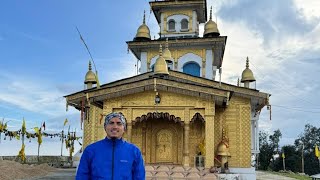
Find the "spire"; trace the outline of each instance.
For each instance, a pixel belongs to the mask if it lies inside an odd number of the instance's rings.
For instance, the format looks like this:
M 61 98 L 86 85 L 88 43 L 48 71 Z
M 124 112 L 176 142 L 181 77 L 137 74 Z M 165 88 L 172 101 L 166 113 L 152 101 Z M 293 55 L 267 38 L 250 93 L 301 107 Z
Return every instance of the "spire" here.
M 159 56 L 156 61 L 154 65 L 154 74 L 161 75 L 167 75 L 169 74 L 168 69 L 167 63 L 166 62 L 162 55 L 162 45 L 160 44 L 159 52 Z
M 147 41 L 151 40 L 150 32 L 149 28 L 145 23 L 145 10 L 144 12 L 143 19 L 143 23 L 138 29 L 136 35 L 134 39 L 136 41 Z
M 212 7 L 211 5 L 210 12 L 210 17 L 209 21 L 205 24 L 204 31 L 205 29 L 204 34 L 203 36 L 206 37 L 215 37 L 220 35 L 220 33 L 217 26 L 216 21 L 215 23 L 212 19 Z
M 159 56 L 162 57 L 162 45 L 160 43 L 159 52 Z
M 240 79 L 238 78 L 237 82 L 237 86 L 240 86 Z
M 92 88 L 93 83 L 94 84 L 97 84 L 96 74 L 92 71 L 91 61 L 89 59 L 88 71 L 85 76 L 85 79 L 84 84 L 87 84 L 87 89 Z
M 168 38 L 166 38 L 166 41 L 165 48 L 168 49 Z
M 168 40 L 168 38 L 166 38 L 165 49 L 163 52 L 163 57 L 165 60 L 167 64 L 169 69 L 173 68 L 171 66 L 173 63 L 173 59 L 171 53 L 169 49 Z
M 93 70 L 92 69 L 91 61 L 89 59 L 89 71 Z
M 249 88 L 249 83 L 252 82 L 256 81 L 253 75 L 253 73 L 249 68 L 249 59 L 247 56 L 246 61 L 246 67 L 242 73 L 242 75 L 241 82 L 244 83 L 244 87 Z

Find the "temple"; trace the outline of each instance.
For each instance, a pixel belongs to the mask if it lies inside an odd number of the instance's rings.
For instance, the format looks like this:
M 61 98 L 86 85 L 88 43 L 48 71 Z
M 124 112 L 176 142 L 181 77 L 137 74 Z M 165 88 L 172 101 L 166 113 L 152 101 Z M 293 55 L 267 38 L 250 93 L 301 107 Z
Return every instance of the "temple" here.
M 160 28 L 159 37 L 152 39 L 144 16 L 133 40 L 126 42 L 130 50 L 139 62 L 138 75 L 97 86 L 96 74 L 92 71 L 90 62 L 85 79 L 86 89 L 65 96 L 67 106 L 72 106 L 79 110 L 84 123 L 83 147 L 105 137 L 105 132 L 103 128 L 103 120 L 105 115 L 111 112 L 120 112 L 125 115 L 127 122 L 127 131 L 125 135 L 125 139 L 137 145 L 141 150 L 146 164 L 169 164 L 187 167 L 203 166 L 207 168 L 222 166 L 220 156 L 227 160 L 228 172 L 241 174 L 244 178 L 255 179 L 255 171 L 251 164 L 252 158 L 259 154 L 258 121 L 260 112 L 263 107 L 269 104 L 269 94 L 255 89 L 255 79 L 249 67 L 249 58 L 244 59 L 242 76 L 238 84 L 233 85 L 221 81 L 221 69 L 227 38 L 226 36 L 220 36 L 217 24 L 212 19 L 212 9 L 207 17 L 207 0 L 167 0 L 149 2 Z M 204 22 L 204 34 L 199 34 L 199 26 Z

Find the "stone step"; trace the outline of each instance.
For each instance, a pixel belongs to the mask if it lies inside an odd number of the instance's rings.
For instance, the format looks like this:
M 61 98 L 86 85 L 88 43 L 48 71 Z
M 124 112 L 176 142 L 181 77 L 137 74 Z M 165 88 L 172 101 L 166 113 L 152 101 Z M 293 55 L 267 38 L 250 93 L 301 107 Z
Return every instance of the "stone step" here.
M 146 179 L 149 180 L 160 180 L 164 179 L 168 180 L 179 180 L 190 179 L 188 180 L 195 179 L 207 179 L 214 180 L 218 177 L 214 174 L 209 172 L 209 170 L 204 168 L 186 167 L 179 166 L 175 165 L 147 165 L 145 166 L 146 172 Z

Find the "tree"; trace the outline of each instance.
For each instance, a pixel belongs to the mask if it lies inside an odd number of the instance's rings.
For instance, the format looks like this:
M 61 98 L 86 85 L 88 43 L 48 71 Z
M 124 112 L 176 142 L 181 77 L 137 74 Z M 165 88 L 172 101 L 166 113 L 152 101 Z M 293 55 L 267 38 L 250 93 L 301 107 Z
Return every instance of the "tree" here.
M 274 134 L 269 136 L 267 132 L 261 131 L 259 133 L 259 146 L 260 152 L 258 158 L 259 158 L 259 162 L 258 169 L 263 170 L 267 170 L 268 168 L 273 168 L 274 164 L 270 167 L 270 165 L 271 159 L 273 163 L 274 162 L 274 155 L 279 153 L 278 148 L 279 150 L 279 145 L 280 139 L 282 135 L 279 129 L 275 131 L 274 130 Z
M 274 171 L 275 161 L 275 156 L 273 155 L 280 155 L 281 153 L 279 151 L 279 145 L 280 139 L 282 136 L 282 135 L 279 129 L 278 129 L 274 131 L 274 134 L 269 136 L 270 145 L 273 149 L 272 163 L 272 167 L 271 167 Z
M 294 145 L 295 143 L 296 150 L 300 152 L 300 157 L 299 158 L 301 163 L 302 154 L 301 153 L 303 153 L 304 159 L 304 172 L 309 175 L 320 173 L 319 162 L 315 155 L 314 150 L 315 144 L 320 145 L 320 128 L 315 127 L 309 124 L 305 125 L 304 133 L 300 135 L 298 139 L 296 139 Z
M 300 158 L 298 157 L 300 157 L 297 151 L 296 152 L 296 147 L 293 145 L 285 145 L 287 146 L 283 146 L 281 152 L 283 152 L 285 155 L 285 160 L 286 170 L 289 170 L 293 172 L 299 172 L 299 169 L 301 169 L 301 164 L 299 160 Z M 273 170 L 276 171 L 283 170 L 283 160 L 281 156 L 278 156 L 275 161 Z

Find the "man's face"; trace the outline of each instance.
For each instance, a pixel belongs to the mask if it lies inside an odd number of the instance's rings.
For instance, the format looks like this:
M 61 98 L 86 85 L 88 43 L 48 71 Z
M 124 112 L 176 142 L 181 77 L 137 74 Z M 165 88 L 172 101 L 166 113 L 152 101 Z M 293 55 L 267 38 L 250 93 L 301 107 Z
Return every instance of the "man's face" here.
M 124 127 L 121 121 L 118 117 L 115 117 L 111 119 L 108 124 L 105 125 L 105 130 L 107 134 L 108 137 L 111 138 L 121 138 L 124 133 Z

